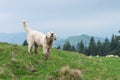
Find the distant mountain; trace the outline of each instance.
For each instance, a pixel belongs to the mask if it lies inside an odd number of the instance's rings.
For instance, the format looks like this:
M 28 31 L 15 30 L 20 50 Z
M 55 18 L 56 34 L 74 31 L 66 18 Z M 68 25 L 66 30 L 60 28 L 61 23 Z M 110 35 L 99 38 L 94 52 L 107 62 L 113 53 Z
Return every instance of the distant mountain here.
M 54 43 L 54 47 L 56 47 L 60 45 L 62 47 L 64 45 L 65 41 L 69 41 L 72 45 L 76 46 L 78 42 L 82 42 L 81 41 L 83 42 L 85 46 L 88 46 L 91 38 L 92 36 L 87 35 L 83 34 L 82 35 L 76 36 L 71 36 L 65 39 L 59 39 Z M 101 42 L 104 42 L 104 38 L 96 37 L 94 37 L 96 43 L 99 39 Z
M 26 40 L 26 33 L 24 32 L 21 32 L 17 33 L 0 33 L 0 42 L 4 42 L 16 44 L 23 45 L 21 44 L 25 41 L 23 40 Z M 53 47 L 57 47 L 59 45 L 64 44 L 64 41 L 66 41 L 60 38 L 57 38 L 57 39 L 54 43 Z
M 4 42 L 16 44 L 22 44 L 23 42 L 26 38 L 26 33 L 22 32 L 18 32 L 20 33 L 0 33 L 0 42 Z
M 71 41 L 69 42 L 73 45 L 77 45 L 77 43 L 82 41 L 86 47 L 87 46 L 88 46 L 91 38 L 92 36 L 87 35 L 83 34 L 79 36 L 72 36 L 67 38 L 66 41 Z M 99 39 L 102 43 L 104 40 L 104 38 L 96 37 L 94 37 L 96 43 Z
M 54 42 L 53 47 L 58 47 L 59 45 L 62 46 L 64 44 L 65 40 L 60 38 L 56 38 L 58 39 Z
M 24 41 L 25 39 L 26 41 L 26 33 L 24 32 L 21 32 L 17 33 L 0 33 L 0 42 L 4 42 L 16 44 L 20 44 L 21 45 Z M 76 46 L 78 42 L 83 41 L 84 45 L 87 46 L 88 46 L 91 36 L 83 34 L 84 35 L 76 36 L 71 36 L 66 39 L 58 38 L 57 39 L 54 43 L 53 47 L 56 47 L 60 45 L 62 47 L 65 42 L 66 41 L 70 41 L 70 43 L 75 46 Z M 99 39 L 102 43 L 104 40 L 104 38 L 94 37 L 95 41 L 97 42 Z

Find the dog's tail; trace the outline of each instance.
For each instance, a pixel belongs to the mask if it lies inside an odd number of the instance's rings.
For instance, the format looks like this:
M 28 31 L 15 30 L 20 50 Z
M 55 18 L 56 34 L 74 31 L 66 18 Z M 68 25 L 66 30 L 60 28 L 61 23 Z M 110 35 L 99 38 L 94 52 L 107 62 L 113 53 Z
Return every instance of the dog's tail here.
M 29 33 L 31 29 L 28 27 L 26 21 L 21 22 L 23 23 L 23 26 L 26 32 Z

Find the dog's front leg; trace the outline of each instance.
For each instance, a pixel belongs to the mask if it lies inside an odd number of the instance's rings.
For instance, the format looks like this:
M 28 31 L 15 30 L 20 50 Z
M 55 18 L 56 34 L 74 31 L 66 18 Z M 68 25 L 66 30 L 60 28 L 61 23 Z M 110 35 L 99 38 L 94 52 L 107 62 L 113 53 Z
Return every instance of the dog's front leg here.
M 46 62 L 49 58 L 50 53 L 49 49 L 44 48 L 43 50 L 45 55 L 45 60 Z
M 45 56 L 45 61 L 47 61 L 49 57 L 49 53 L 48 52 Z
M 46 62 L 49 58 L 50 53 L 49 49 L 47 49 L 47 53 L 45 59 Z

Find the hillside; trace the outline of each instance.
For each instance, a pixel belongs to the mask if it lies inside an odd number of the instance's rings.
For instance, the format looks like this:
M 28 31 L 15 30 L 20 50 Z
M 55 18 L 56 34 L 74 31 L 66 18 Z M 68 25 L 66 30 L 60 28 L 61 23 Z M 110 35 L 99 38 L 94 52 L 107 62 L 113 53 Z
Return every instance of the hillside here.
M 97 57 L 90 57 L 80 54 L 73 52 L 68 52 L 55 49 L 52 49 L 51 52 L 50 58 L 46 63 L 44 60 L 44 56 L 42 53 L 41 47 L 39 50 L 39 54 L 28 54 L 27 51 L 27 47 L 23 46 L 15 45 L 4 43 L 0 43 L 0 80 L 81 80 L 119 80 L 120 78 L 120 66 L 119 61 L 120 63 L 120 58 L 115 58 Z M 80 71 L 80 74 L 79 79 L 77 75 Z M 69 68 L 67 67 L 65 66 L 69 66 Z M 71 74 L 70 72 L 71 70 Z

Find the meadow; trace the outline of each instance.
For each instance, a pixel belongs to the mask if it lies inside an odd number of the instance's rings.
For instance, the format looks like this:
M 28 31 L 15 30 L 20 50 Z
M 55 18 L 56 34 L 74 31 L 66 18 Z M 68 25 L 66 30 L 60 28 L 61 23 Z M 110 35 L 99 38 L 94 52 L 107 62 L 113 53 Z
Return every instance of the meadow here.
M 47 61 L 44 60 L 44 56 L 40 47 L 38 53 L 40 54 L 33 54 L 35 53 L 29 54 L 28 54 L 27 50 L 27 46 L 23 46 L 12 44 L 4 43 L 0 43 L 0 80 L 119 80 L 120 78 L 120 59 L 118 56 L 117 58 L 113 57 L 109 58 L 103 57 L 93 57 L 85 56 L 85 55 L 74 52 L 62 51 L 64 50 L 51 49 L 50 59 Z M 69 74 L 70 70 L 73 71 L 77 70 L 76 72 L 70 73 Z M 77 77 L 76 75 L 80 72 L 80 73 Z

